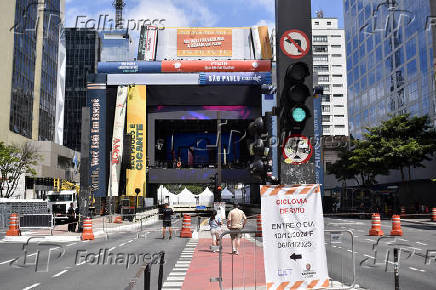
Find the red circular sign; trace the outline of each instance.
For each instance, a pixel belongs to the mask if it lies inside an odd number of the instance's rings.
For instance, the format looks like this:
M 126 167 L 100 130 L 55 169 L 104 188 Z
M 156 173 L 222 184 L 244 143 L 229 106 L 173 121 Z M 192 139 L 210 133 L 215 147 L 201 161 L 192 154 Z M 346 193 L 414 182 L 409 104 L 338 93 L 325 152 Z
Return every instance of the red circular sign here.
M 309 139 L 302 135 L 298 134 L 294 134 L 287 137 L 282 147 L 282 153 L 286 163 L 297 165 L 304 164 L 308 162 L 313 154 L 313 148 L 311 143 Z
M 310 41 L 307 35 L 303 31 L 292 29 L 294 30 L 288 30 L 284 32 L 280 40 L 280 46 L 283 53 L 289 57 L 294 59 L 298 59 L 304 57 L 309 52 L 310 48 Z

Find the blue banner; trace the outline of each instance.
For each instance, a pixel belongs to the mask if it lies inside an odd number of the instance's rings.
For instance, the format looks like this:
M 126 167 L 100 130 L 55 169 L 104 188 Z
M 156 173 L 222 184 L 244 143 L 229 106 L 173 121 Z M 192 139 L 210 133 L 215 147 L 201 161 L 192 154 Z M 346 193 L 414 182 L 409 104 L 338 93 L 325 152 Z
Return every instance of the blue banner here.
M 214 72 L 209 73 L 200 73 L 199 80 L 199 85 L 255 85 L 272 84 L 272 77 L 270 72 Z
M 157 61 L 123 61 L 121 62 L 99 62 L 97 67 L 98 73 L 122 74 L 125 73 L 161 73 L 161 66 L 162 68 L 161 62 Z
M 106 167 L 106 97 L 106 83 L 98 81 L 100 82 L 88 83 L 87 86 L 87 102 L 90 109 L 90 131 L 89 154 L 90 171 L 89 173 L 91 194 L 97 197 L 105 197 L 107 192 L 106 175 L 107 168 Z
M 321 100 L 321 96 L 314 98 L 313 102 L 314 118 L 314 140 L 313 144 L 315 151 L 315 171 L 316 183 L 321 185 L 320 188 L 322 197 L 324 194 L 324 166 L 322 158 L 322 119 Z

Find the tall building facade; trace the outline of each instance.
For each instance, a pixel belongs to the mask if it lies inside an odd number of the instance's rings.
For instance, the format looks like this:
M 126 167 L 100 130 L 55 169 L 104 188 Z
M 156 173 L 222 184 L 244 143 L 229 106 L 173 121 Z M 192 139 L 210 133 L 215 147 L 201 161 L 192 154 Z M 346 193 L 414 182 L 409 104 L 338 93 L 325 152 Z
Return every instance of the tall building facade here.
M 312 39 L 313 61 L 313 69 L 318 75 L 318 85 L 324 87 L 324 93 L 322 97 L 322 119 L 323 135 L 344 136 L 348 136 L 347 89 L 346 60 L 345 41 L 344 30 L 338 28 L 338 20 L 335 18 L 321 18 L 322 13 L 319 13 L 320 17 L 312 19 Z
M 125 30 L 118 30 L 104 31 L 100 32 L 102 52 L 101 50 L 101 62 L 114 61 L 132 61 L 134 60 L 131 54 L 132 52 L 132 46 L 133 42 L 127 29 Z
M 86 107 L 86 84 L 87 76 L 97 72 L 97 65 L 100 60 L 101 44 L 99 33 L 95 30 L 83 28 L 65 28 L 66 54 L 66 76 L 65 99 L 66 104 L 65 108 L 64 129 L 64 145 L 76 151 L 80 151 L 81 141 L 81 133 L 82 107 Z
M 71 180 L 75 179 L 72 162 L 75 152 L 53 142 L 55 137 L 56 101 L 58 82 L 58 69 L 59 39 L 63 21 L 65 0 L 16 0 L 14 1 L 0 1 L 0 11 L 2 11 L 2 19 L 0 23 L 0 31 L 2 31 L 2 40 L 0 44 L 0 50 L 2 54 L 2 62 L 0 68 L 0 97 L 1 101 L 0 112 L 0 141 L 6 144 L 13 144 L 19 146 L 25 143 L 30 143 L 41 157 L 35 168 L 37 178 L 61 178 Z M 30 198 L 38 196 L 38 191 L 43 190 L 37 182 L 33 182 L 31 178 L 21 176 L 13 198 Z
M 377 125 L 383 120 L 389 119 L 389 114 L 396 114 L 409 113 L 413 115 L 429 115 L 434 123 L 436 119 L 435 112 L 434 60 L 434 28 L 428 25 L 429 16 L 434 15 L 436 3 L 432 0 L 400 0 L 378 1 L 344 0 L 344 24 L 346 32 L 348 95 L 348 105 L 350 132 L 353 136 L 359 138 L 364 132 L 364 127 Z

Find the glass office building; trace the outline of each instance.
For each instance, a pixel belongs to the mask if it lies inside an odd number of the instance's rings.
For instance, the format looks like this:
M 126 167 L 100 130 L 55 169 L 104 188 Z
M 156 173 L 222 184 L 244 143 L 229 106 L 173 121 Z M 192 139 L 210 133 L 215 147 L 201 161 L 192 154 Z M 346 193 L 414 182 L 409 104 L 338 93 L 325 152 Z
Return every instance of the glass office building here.
M 9 127 L 10 131 L 28 138 L 32 138 L 32 114 L 34 91 L 35 65 L 36 57 L 36 40 L 35 33 L 26 32 L 34 27 L 37 16 L 37 5 L 29 5 L 29 1 L 23 0 L 16 0 L 15 18 L 14 45 L 13 50 L 14 58 L 12 70 L 12 78 L 11 99 Z
M 428 114 L 435 123 L 435 116 L 434 52 L 432 30 L 427 28 L 428 16 L 432 15 L 431 10 L 436 3 L 430 0 L 344 0 L 344 21 L 346 40 L 347 64 L 349 125 L 350 133 L 355 137 L 360 138 L 365 131 L 364 127 L 377 125 L 383 120 L 389 118 L 389 114 L 409 113 L 413 115 L 423 115 Z
M 101 47 L 99 34 L 96 30 L 81 28 L 65 28 L 66 50 L 66 76 L 65 99 L 66 104 L 65 108 L 64 129 L 64 145 L 76 151 L 80 151 L 81 141 L 81 131 L 82 107 L 86 107 L 86 86 L 87 76 L 97 72 L 97 65 L 100 58 L 100 53 Z

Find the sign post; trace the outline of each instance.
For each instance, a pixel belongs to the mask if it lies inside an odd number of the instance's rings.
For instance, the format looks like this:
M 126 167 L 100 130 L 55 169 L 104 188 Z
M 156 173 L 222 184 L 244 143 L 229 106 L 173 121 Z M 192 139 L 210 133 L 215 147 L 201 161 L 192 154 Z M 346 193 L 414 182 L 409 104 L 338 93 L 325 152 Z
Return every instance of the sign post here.
M 320 187 L 317 183 L 313 185 L 296 185 L 292 186 L 274 185 L 260 186 L 261 198 L 262 230 L 264 252 L 269 254 L 264 256 L 265 276 L 268 289 L 295 289 L 299 287 L 303 289 L 329 287 L 326 253 L 324 239 L 324 225 L 320 191 Z

